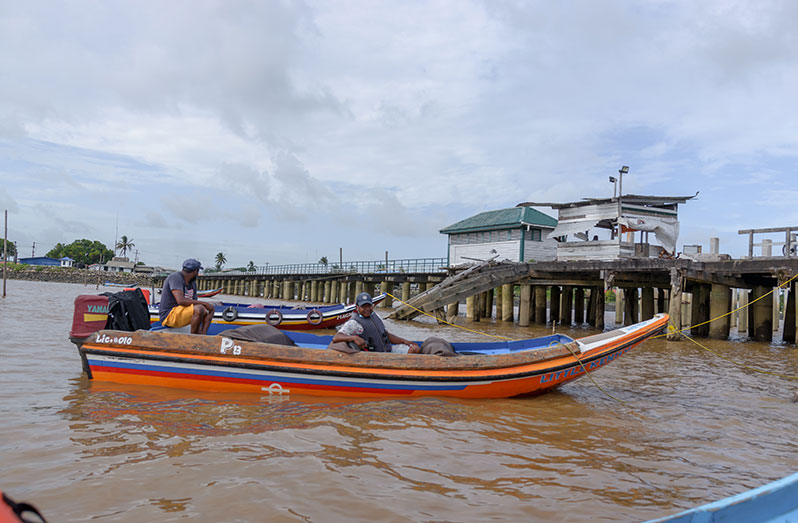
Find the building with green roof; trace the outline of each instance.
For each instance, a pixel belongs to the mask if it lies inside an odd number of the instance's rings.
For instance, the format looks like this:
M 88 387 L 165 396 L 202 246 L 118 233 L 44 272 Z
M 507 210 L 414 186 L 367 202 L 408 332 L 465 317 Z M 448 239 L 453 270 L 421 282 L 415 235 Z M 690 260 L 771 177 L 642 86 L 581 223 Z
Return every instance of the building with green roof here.
M 450 266 L 465 263 L 471 263 L 475 260 L 485 260 L 497 255 L 499 260 L 508 259 L 514 261 L 527 262 L 532 260 L 539 261 L 550 261 L 556 259 L 557 241 L 545 238 L 557 225 L 557 220 L 531 207 L 514 207 L 505 209 L 483 212 L 441 229 L 440 233 L 448 235 L 448 262 Z

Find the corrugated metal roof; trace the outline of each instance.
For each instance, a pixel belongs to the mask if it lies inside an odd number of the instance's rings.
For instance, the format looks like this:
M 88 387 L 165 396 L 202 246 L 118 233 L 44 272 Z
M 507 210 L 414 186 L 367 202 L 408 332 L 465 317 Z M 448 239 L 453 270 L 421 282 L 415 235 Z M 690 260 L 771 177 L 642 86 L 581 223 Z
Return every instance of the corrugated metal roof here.
M 458 222 L 442 229 L 438 232 L 445 234 L 500 229 L 515 228 L 525 224 L 554 228 L 557 224 L 557 220 L 545 214 L 530 207 L 515 207 L 504 209 L 484 212 Z

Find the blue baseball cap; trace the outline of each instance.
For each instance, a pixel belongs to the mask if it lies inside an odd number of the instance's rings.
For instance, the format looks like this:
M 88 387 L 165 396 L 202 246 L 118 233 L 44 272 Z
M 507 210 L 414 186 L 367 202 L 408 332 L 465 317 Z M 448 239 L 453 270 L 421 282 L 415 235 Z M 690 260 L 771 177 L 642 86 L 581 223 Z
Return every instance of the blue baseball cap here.
M 358 294 L 356 300 L 356 305 L 358 306 L 362 306 L 366 304 L 373 304 L 372 298 L 370 294 L 366 292 L 361 292 L 363 293 Z
M 203 268 L 200 261 L 196 259 L 191 258 L 187 259 L 183 262 L 183 269 L 184 269 L 190 272 Z

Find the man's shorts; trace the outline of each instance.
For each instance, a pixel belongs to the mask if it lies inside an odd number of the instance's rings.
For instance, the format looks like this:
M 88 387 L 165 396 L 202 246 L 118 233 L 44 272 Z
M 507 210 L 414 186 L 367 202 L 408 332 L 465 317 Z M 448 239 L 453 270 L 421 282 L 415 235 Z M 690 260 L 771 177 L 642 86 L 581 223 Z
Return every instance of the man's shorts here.
M 193 314 L 194 304 L 186 306 L 176 306 L 170 310 L 169 314 L 161 324 L 166 327 L 177 328 L 183 327 L 190 324 Z

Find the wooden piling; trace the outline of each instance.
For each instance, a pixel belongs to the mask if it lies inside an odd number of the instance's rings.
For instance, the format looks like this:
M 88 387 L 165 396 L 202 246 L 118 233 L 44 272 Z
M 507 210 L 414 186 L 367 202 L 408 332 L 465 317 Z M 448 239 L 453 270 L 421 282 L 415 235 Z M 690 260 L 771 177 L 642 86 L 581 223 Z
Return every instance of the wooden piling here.
M 709 337 L 713 339 L 727 339 L 729 335 L 731 320 L 729 313 L 731 309 L 731 290 L 729 286 L 718 284 L 712 284 L 710 295 L 710 306 L 709 315 L 710 319 L 719 318 L 709 323 Z
M 616 298 L 615 305 L 615 324 L 623 324 L 624 313 L 625 305 L 624 294 L 624 290 L 620 288 L 616 288 L 615 291 Z
M 691 321 L 691 336 L 696 337 L 708 337 L 710 325 L 706 323 L 710 318 L 710 296 L 711 286 L 705 284 L 693 283 L 692 287 L 693 291 Z
M 782 335 L 782 341 L 789 343 L 795 343 L 796 339 L 796 327 L 795 294 L 795 282 L 791 283 L 787 292 L 785 309 L 784 314 L 784 323 Z
M 474 321 L 477 298 L 476 294 L 466 298 L 466 319 L 469 321 Z
M 574 320 L 577 325 L 582 325 L 585 321 L 585 289 L 582 287 L 577 287 L 574 292 Z
M 550 300 L 549 315 L 551 323 L 560 323 L 560 286 L 552 286 L 550 290 Z
M 502 306 L 501 297 L 501 288 L 497 288 L 494 295 L 494 290 L 485 291 L 483 300 L 484 306 L 481 313 L 481 317 L 489 319 L 493 318 L 494 301 L 496 308 L 496 315 L 497 321 L 501 316 L 501 310 Z
M 406 302 L 410 300 L 411 285 L 409 281 L 402 283 L 402 301 Z
M 654 317 L 655 298 L 654 297 L 654 287 L 643 287 L 641 291 L 642 295 L 641 302 L 641 321 L 645 321 Z
M 519 326 L 526 327 L 530 324 L 531 293 L 531 285 L 527 284 L 522 284 L 520 287 L 519 319 Z
M 450 323 L 454 323 L 459 313 L 459 302 L 453 302 L 447 305 L 446 314 L 446 320 Z
M 595 328 L 603 331 L 605 327 L 605 302 L 606 298 L 604 290 L 604 287 L 593 287 L 593 291 L 591 291 L 591 296 L 595 293 L 594 310 L 594 314 Z
M 682 328 L 682 276 L 676 268 L 671 268 L 670 273 L 669 315 L 669 327 L 667 333 L 667 341 L 678 341 L 682 338 L 680 332 Z
M 382 292 L 393 294 L 394 290 L 390 282 L 384 279 L 381 283 L 381 288 Z M 391 307 L 393 303 L 393 298 L 390 296 L 386 296 L 386 299 L 382 303 L 382 307 L 385 308 Z
M 535 324 L 545 325 L 547 322 L 547 296 L 546 287 L 538 284 L 535 288 Z
M 639 322 L 639 313 L 638 290 L 637 288 L 627 288 L 624 292 L 625 297 L 624 312 L 624 317 L 623 324 L 626 326 Z
M 563 286 L 560 301 L 561 305 L 560 314 L 560 325 L 569 326 L 572 324 L 573 306 L 573 287 L 569 286 Z
M 504 284 L 502 287 L 502 311 L 501 320 L 505 322 L 514 322 L 514 286 L 511 284 Z
M 756 341 L 764 341 L 768 342 L 772 341 L 772 300 L 768 299 L 770 297 L 765 297 L 752 304 L 753 314 L 753 319 L 749 335 Z M 768 288 L 761 286 L 755 286 L 753 290 L 752 302 L 763 296 L 768 292 Z

